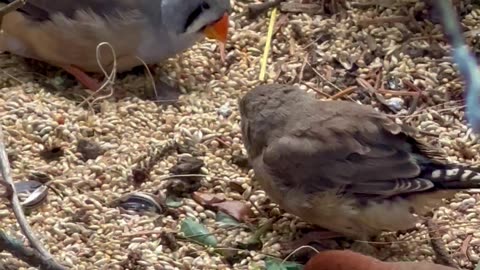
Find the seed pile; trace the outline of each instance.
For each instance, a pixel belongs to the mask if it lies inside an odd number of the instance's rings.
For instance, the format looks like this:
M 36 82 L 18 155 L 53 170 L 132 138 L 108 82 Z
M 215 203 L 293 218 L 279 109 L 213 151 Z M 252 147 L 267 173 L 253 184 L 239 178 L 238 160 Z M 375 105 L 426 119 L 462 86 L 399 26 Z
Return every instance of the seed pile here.
M 252 173 L 245 165 L 236 100 L 259 82 L 260 59 L 266 40 L 268 14 L 249 20 L 245 15 L 246 7 L 254 1 L 234 1 L 234 12 L 225 64 L 221 62 L 216 45 L 207 40 L 162 65 L 160 73 L 174 82 L 185 92 L 176 105 L 160 105 L 142 98 L 145 87 L 151 87 L 148 76 L 130 74 L 118 77 L 115 86 L 130 93 L 119 100 L 109 98 L 87 106 L 78 106 L 87 95 L 68 78 L 52 67 L 5 54 L 0 56 L 0 121 L 4 130 L 13 176 L 16 181 L 37 180 L 41 174 L 50 187 L 47 202 L 29 211 L 28 220 L 43 243 L 57 259 L 76 269 L 262 269 L 269 256 L 282 256 L 282 244 L 293 240 L 300 231 L 311 227 L 304 222 L 280 211 L 252 181 Z M 319 98 L 344 98 L 375 106 L 418 128 L 421 136 L 447 151 L 450 160 L 470 164 L 479 163 L 479 139 L 465 125 L 462 98 L 462 82 L 452 65 L 448 47 L 442 38 L 441 29 L 422 1 L 400 0 L 378 5 L 366 5 L 367 1 L 357 1 L 355 7 L 315 15 L 279 13 L 267 69 L 267 82 L 294 83 L 309 91 L 316 91 Z M 434 213 L 440 229 L 439 234 L 451 255 L 464 269 L 473 269 L 480 258 L 480 235 L 478 231 L 480 204 L 478 194 L 463 192 Z M 387 234 L 379 238 L 380 248 L 388 253 L 388 260 L 432 260 L 434 256 L 425 226 L 421 224 L 417 231 L 400 234 Z M 155 213 L 139 214 L 111 204 L 133 191 L 149 194 L 161 203 Z M 471 31 L 480 24 L 480 8 L 467 1 L 456 1 L 469 44 L 478 53 L 477 37 Z M 221 207 L 210 200 L 241 201 L 241 217 L 248 215 L 252 223 L 239 222 L 222 213 Z M 18 226 L 8 206 L 0 203 L 1 230 L 22 240 Z M 4 269 L 29 269 L 26 265 L 6 253 L 0 253 L 0 263 Z M 188 236 L 184 233 L 200 223 L 215 238 Z M 264 226 L 260 244 L 252 240 L 261 225 L 274 218 L 273 226 Z M 205 247 L 197 242 L 214 241 L 217 248 Z M 166 144 L 170 147 L 165 151 L 157 148 Z M 183 161 L 191 164 L 173 168 Z M 214 194 L 214 198 L 205 198 L 205 194 Z

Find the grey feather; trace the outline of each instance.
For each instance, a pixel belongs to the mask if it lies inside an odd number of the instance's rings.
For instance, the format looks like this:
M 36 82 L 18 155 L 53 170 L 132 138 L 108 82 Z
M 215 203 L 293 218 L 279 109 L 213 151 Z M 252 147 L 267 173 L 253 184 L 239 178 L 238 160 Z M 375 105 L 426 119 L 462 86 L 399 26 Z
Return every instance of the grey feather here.
M 149 64 L 155 64 L 173 56 L 191 47 L 204 36 L 202 29 L 220 19 L 225 13 L 230 11 L 230 0 L 86 0 L 82 1 L 70 0 L 59 1 L 39 0 L 29 0 L 26 5 L 17 12 L 13 12 L 4 16 L 3 27 L 4 32 L 0 36 L 0 50 L 10 52 L 21 56 L 38 59 L 59 66 L 73 65 L 85 71 L 101 72 L 95 56 L 98 43 L 107 42 L 114 48 L 117 59 L 117 71 L 125 71 L 141 64 L 137 57 Z M 107 68 L 113 63 L 113 56 L 109 48 L 104 47 L 102 53 L 102 65 Z M 2 0 L 3 3 L 11 0 Z M 192 12 L 197 15 L 192 17 Z
M 24 12 L 33 19 L 42 21 L 45 20 L 49 20 L 53 14 L 62 14 L 67 17 L 73 19 L 77 12 L 92 10 L 97 14 L 104 17 L 110 16 L 114 13 L 128 12 L 137 9 L 140 5 L 139 4 L 142 0 L 138 1 L 132 0 L 84 0 L 80 1 L 70 0 L 57 1 L 41 0 L 29 0 L 24 6 L 19 9 Z M 13 0 L 1 0 L 5 3 L 13 2 Z
M 309 222 L 356 239 L 365 240 L 384 231 L 406 230 L 413 228 L 423 214 L 440 205 L 444 198 L 452 197 L 457 189 L 480 187 L 480 173 L 470 166 L 448 163 L 442 151 L 414 138 L 414 130 L 397 124 L 386 116 L 370 107 L 343 101 L 320 101 L 296 87 L 285 85 L 265 85 L 254 88 L 239 101 L 242 137 L 257 180 L 270 198 L 286 211 L 296 215 Z
M 274 86 L 269 85 L 258 87 L 247 94 L 240 103 L 242 116 L 243 134 L 247 150 L 252 158 L 263 153 L 263 161 L 269 172 L 286 186 L 299 188 L 307 192 L 315 192 L 336 188 L 347 193 L 358 193 L 366 195 L 392 196 L 426 191 L 435 188 L 446 187 L 427 175 L 430 168 L 438 168 L 447 173 L 442 157 L 435 160 L 439 155 L 437 150 L 417 141 L 405 133 L 401 132 L 401 128 L 384 115 L 369 107 L 343 101 L 317 101 L 302 90 L 289 86 Z M 480 181 L 469 185 L 480 186 Z

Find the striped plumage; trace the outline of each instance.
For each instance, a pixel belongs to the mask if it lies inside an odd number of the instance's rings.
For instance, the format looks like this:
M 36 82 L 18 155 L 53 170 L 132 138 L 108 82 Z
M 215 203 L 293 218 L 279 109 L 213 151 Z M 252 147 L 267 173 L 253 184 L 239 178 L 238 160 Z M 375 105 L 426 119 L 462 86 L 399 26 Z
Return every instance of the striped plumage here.
M 385 115 L 370 107 L 344 101 L 319 101 L 298 88 L 286 85 L 264 85 L 256 88 L 245 95 L 240 102 L 242 137 L 257 178 L 266 193 L 285 210 L 298 216 L 309 222 L 354 238 L 366 239 L 383 231 L 405 230 L 414 227 L 419 215 L 424 214 L 459 190 L 480 187 L 480 174 L 477 169 L 464 165 L 448 163 L 443 152 L 415 138 L 411 128 L 399 125 Z

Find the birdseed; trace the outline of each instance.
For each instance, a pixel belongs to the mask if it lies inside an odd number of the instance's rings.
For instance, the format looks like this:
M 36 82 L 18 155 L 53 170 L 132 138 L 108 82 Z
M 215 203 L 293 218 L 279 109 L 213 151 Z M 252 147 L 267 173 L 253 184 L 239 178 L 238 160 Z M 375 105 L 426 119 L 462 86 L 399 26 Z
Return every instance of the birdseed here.
M 70 89 L 62 86 L 72 80 L 56 73 L 56 68 L 42 66 L 41 73 L 32 72 L 31 62 L 5 53 L 1 55 L 0 94 L 0 120 L 3 127 L 14 180 L 23 181 L 38 172 L 52 179 L 47 201 L 29 213 L 28 220 L 46 248 L 60 261 L 73 269 L 253 269 L 264 266 L 267 256 L 281 256 L 282 244 L 291 241 L 298 231 L 311 226 L 291 215 L 283 213 L 252 180 L 253 171 L 234 165 L 233 157 L 245 154 L 241 140 L 237 102 L 249 89 L 261 83 L 258 78 L 269 18 L 264 14 L 252 20 L 246 18 L 243 11 L 255 1 L 234 1 L 234 11 L 225 63 L 221 63 L 216 45 L 207 39 L 188 51 L 162 64 L 161 71 L 187 93 L 181 96 L 177 105 L 162 106 L 138 97 L 150 81 L 143 75 L 129 75 L 117 79 L 115 85 L 132 93 L 121 100 L 104 99 L 92 108 L 78 106 L 86 96 L 79 86 Z M 423 1 L 397 0 L 396 5 L 388 4 L 363 8 L 344 9 L 335 15 L 280 14 L 289 20 L 275 32 L 267 68 L 266 82 L 297 84 L 305 90 L 323 93 L 319 99 L 356 84 L 356 77 L 375 83 L 376 73 L 381 67 L 385 90 L 398 91 L 406 89 L 405 80 L 421 91 L 421 97 L 413 113 L 408 113 L 414 98 L 384 94 L 385 99 L 397 112 L 398 120 L 419 128 L 423 138 L 445 150 L 450 160 L 470 164 L 479 164 L 479 139 L 466 125 L 461 97 L 463 86 L 451 61 L 448 47 L 443 39 L 433 38 L 442 32 L 439 25 L 419 20 L 410 20 L 406 22 L 361 24 L 361 20 L 380 17 L 421 15 L 426 18 Z M 255 231 L 242 227 L 224 229 L 216 222 L 217 212 L 200 205 L 190 198 L 180 198 L 180 207 L 171 209 L 175 214 L 137 215 L 109 206 L 111 202 L 130 192 L 165 193 L 168 183 L 165 177 L 181 156 L 196 156 L 204 161 L 200 190 L 223 195 L 228 199 L 243 201 L 254 211 L 256 218 L 251 224 L 257 227 L 268 219 L 280 218 L 262 237 L 263 248 L 255 250 L 245 250 L 239 258 L 228 259 L 213 249 L 179 238 L 175 249 L 159 233 L 177 233 L 184 218 L 191 217 L 205 225 L 223 247 L 238 248 L 238 243 L 246 243 Z M 465 269 L 473 269 L 480 258 L 480 234 L 476 229 L 479 222 L 480 204 L 479 195 L 472 192 L 460 192 L 444 206 L 435 209 L 435 216 L 444 233 L 441 237 L 452 257 Z M 434 256 L 424 225 L 419 225 L 416 231 L 402 234 L 388 233 L 378 238 L 380 248 L 389 252 L 389 260 L 432 260 Z M 150 151 L 151 144 L 161 144 L 173 139 L 179 144 L 178 151 L 164 155 L 148 170 L 149 178 L 138 187 L 129 180 L 137 160 Z M 480 24 L 480 8 L 465 1 L 458 1 L 461 8 L 463 25 L 468 32 Z M 2 230 L 23 241 L 14 217 L 6 204 L 0 204 Z M 78 143 L 87 139 L 103 150 L 85 160 L 77 150 Z M 4 252 L 0 256 L 0 264 L 6 269 L 33 269 Z M 350 96 L 353 100 L 380 108 L 381 102 L 360 89 L 356 89 Z M 471 238 L 465 255 L 459 252 L 469 234 Z M 477 36 L 466 38 L 477 54 L 479 49 L 473 45 Z M 232 181 L 243 191 L 231 189 Z

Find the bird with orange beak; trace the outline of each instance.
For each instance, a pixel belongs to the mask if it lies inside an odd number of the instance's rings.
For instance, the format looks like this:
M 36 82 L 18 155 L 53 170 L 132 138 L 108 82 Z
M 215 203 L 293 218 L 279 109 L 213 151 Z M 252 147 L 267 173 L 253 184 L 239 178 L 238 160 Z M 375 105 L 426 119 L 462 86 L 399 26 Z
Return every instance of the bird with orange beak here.
M 229 19 L 228 15 L 231 9 L 230 0 L 65 0 L 59 1 L 43 0 L 30 0 L 19 9 L 4 16 L 2 24 L 3 31 L 0 35 L 0 50 L 25 57 L 40 60 L 62 68 L 72 75 L 87 88 L 94 91 L 100 87 L 99 83 L 84 72 L 102 72 L 98 60 L 107 71 L 111 69 L 116 59 L 115 67 L 118 72 L 126 71 L 142 64 L 141 60 L 150 65 L 158 63 L 186 50 L 204 37 L 212 38 L 224 44 L 227 39 Z M 97 46 L 103 42 L 108 42 L 114 50 L 106 46 L 98 47 L 100 57 L 97 59 Z M 0 3 L 8 4 L 14 0 L 0 0 Z

